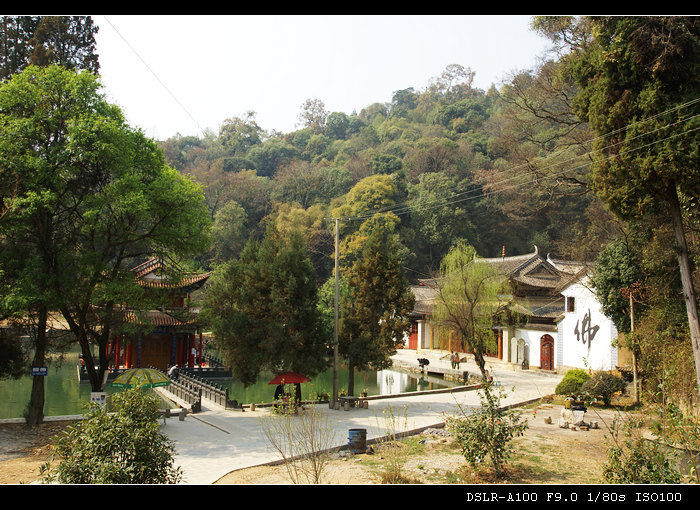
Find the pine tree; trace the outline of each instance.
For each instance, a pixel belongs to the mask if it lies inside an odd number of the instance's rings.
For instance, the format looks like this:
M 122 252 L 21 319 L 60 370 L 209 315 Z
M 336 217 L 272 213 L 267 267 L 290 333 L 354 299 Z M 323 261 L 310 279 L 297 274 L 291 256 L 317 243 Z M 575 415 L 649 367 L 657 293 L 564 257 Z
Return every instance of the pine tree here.
M 354 394 L 354 369 L 371 369 L 381 370 L 391 366 L 391 355 L 395 354 L 397 347 L 404 342 L 404 336 L 410 330 L 409 313 L 413 310 L 414 298 L 402 270 L 399 255 L 399 243 L 395 235 L 388 235 L 383 229 L 376 229 L 369 235 L 361 256 L 354 264 L 349 276 L 350 296 L 346 306 L 341 334 L 340 353 L 347 358 L 349 374 L 348 393 Z

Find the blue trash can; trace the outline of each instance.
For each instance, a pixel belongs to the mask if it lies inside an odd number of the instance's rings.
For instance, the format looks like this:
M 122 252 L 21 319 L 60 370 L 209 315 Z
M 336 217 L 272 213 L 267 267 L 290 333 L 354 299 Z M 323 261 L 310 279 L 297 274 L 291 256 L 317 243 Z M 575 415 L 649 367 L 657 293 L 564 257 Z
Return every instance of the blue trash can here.
M 349 444 L 353 453 L 364 453 L 366 450 L 366 429 L 349 429 Z

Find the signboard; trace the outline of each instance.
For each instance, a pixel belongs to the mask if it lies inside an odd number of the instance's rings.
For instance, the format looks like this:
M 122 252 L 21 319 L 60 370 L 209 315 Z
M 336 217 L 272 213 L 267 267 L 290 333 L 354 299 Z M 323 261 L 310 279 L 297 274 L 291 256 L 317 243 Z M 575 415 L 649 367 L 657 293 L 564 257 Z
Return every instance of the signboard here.
M 48 372 L 48 368 L 46 367 L 31 367 L 31 375 L 34 376 L 46 376 Z
M 90 395 L 90 402 L 92 403 L 96 403 L 104 407 L 106 403 L 106 393 L 104 392 L 91 392 Z

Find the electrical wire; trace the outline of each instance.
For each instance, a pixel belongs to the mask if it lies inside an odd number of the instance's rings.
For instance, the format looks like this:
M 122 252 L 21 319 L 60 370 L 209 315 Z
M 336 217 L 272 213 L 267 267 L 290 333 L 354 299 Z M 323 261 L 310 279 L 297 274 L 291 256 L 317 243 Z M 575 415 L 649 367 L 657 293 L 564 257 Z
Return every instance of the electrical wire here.
M 147 63 L 121 33 L 117 29 L 107 16 L 103 16 L 107 22 L 142 63 L 168 93 L 197 126 L 201 132 L 205 131 L 194 117 L 184 106 L 179 100 Z
M 444 207 L 483 197 L 485 193 L 480 189 L 471 189 L 446 197 L 442 197 L 427 201 L 419 199 L 413 199 L 395 205 L 359 215 L 340 217 L 344 221 L 361 221 L 371 218 L 376 214 L 391 213 L 398 215 L 407 214 L 412 212 L 428 210 L 439 207 Z M 592 139 L 585 143 L 591 144 L 598 140 L 607 138 L 638 125 L 645 123 L 681 109 L 689 107 L 700 102 L 700 97 L 659 113 L 649 118 Z M 503 187 L 487 192 L 491 195 L 505 192 L 517 187 L 528 185 L 537 182 L 552 181 L 563 177 L 573 169 L 569 168 L 568 170 L 548 176 L 536 176 L 524 182 L 517 182 L 507 187 Z M 622 141 L 596 150 L 580 154 L 565 161 L 543 167 L 542 171 L 555 165 L 559 166 L 586 157 L 590 157 L 596 153 L 608 150 L 623 143 Z M 660 127 L 649 132 L 637 135 L 624 141 L 624 144 L 634 140 L 697 118 L 700 114 L 696 114 L 689 117 Z M 694 129 L 688 132 L 664 138 L 618 154 L 630 153 L 679 136 L 684 136 L 698 129 Z M 518 174 L 492 184 L 494 188 L 529 176 Z M 546 157 L 551 158 L 572 150 L 567 148 Z M 486 180 L 469 182 L 471 186 L 479 186 L 485 184 Z M 572 168 L 575 170 L 582 169 L 588 166 L 588 161 L 586 164 Z M 515 171 L 525 164 L 513 167 L 509 171 Z M 412 205 L 420 202 L 419 206 Z

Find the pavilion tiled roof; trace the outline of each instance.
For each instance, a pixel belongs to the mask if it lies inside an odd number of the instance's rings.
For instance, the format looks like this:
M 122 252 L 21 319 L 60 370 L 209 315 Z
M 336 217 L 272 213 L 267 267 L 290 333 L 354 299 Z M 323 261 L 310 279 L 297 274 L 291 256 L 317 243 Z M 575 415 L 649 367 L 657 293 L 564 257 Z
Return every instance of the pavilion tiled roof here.
M 211 276 L 211 272 L 205 273 L 183 273 L 177 281 L 173 281 L 166 277 L 162 278 L 154 273 L 158 270 L 166 268 L 161 258 L 154 257 L 131 269 L 137 282 L 144 287 L 170 289 L 178 289 L 201 285 Z
M 543 257 L 536 248 L 534 252 L 516 256 L 488 258 L 476 258 L 475 262 L 488 264 L 496 270 L 502 277 L 515 282 L 518 288 L 518 296 L 511 305 L 511 310 L 534 318 L 547 319 L 555 319 L 564 312 L 564 298 L 559 293 L 563 287 L 579 276 L 585 265 L 576 262 L 552 259 Z M 434 308 L 436 296 L 435 279 L 426 279 L 411 287 L 415 297 L 414 311 L 421 313 L 430 313 Z
M 136 311 L 132 310 L 124 310 L 122 318 L 125 323 L 142 326 L 161 327 L 172 327 L 191 326 L 195 324 L 195 315 L 184 313 L 178 310 L 177 314 L 161 310 Z

